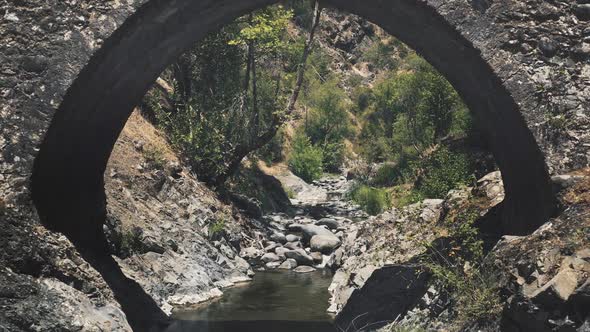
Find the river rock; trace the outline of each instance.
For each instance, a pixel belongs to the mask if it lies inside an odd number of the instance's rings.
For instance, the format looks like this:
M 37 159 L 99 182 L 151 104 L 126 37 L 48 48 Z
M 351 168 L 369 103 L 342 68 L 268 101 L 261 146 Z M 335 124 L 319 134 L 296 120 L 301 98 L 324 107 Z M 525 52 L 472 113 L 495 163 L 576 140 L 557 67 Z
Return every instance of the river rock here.
M 249 259 L 254 259 L 258 258 L 262 256 L 262 252 L 258 249 L 254 247 L 249 247 L 245 248 L 240 251 L 240 255 L 242 258 Z
M 269 269 L 276 269 L 280 267 L 281 263 L 282 262 L 276 261 L 272 261 L 274 262 L 269 262 L 265 264 L 265 267 Z
M 301 238 L 298 236 L 293 234 L 289 234 L 285 236 L 287 237 L 286 238 L 287 242 L 295 242 L 300 241 Z
M 334 230 L 339 228 L 340 226 L 339 222 L 337 220 L 330 218 L 321 218 L 316 224 L 316 225 L 321 226 L 327 226 L 329 229 Z
M 286 258 L 285 253 L 291 250 L 284 247 L 278 247 L 275 249 L 275 253 L 280 257 L 278 258 L 284 259 Z
M 263 262 L 268 263 L 273 262 L 280 261 L 280 257 L 277 254 L 273 253 L 267 253 L 263 255 L 261 259 Z
M 301 273 L 308 273 L 316 271 L 316 269 L 310 266 L 299 266 L 293 270 L 294 272 Z
M 291 258 L 287 259 L 279 266 L 279 269 L 283 269 L 290 270 L 296 268 L 298 265 L 296 260 Z
M 271 240 L 282 244 L 288 243 L 287 242 L 286 236 L 283 233 L 275 232 L 277 233 L 273 233 L 270 237 Z
M 265 252 L 271 252 L 275 251 L 276 248 L 281 247 L 281 245 L 277 243 L 273 242 L 269 242 L 271 243 L 264 248 Z
M 305 250 L 301 249 L 298 249 L 294 250 L 288 251 L 285 253 L 285 257 L 295 259 L 299 265 L 313 265 L 314 261 L 312 257 L 305 252 Z
M 323 227 L 315 225 L 292 224 L 288 226 L 290 231 L 301 232 L 303 236 L 303 240 L 308 241 L 315 235 L 326 235 L 333 236 L 333 233 L 329 230 Z
M 315 264 L 319 264 L 322 263 L 323 259 L 323 256 L 321 252 L 311 252 L 310 256 L 313 258 Z
M 290 242 L 285 244 L 284 247 L 291 250 L 295 250 L 300 248 L 301 246 L 301 242 L 297 241 L 298 242 Z
M 340 246 L 341 242 L 335 235 L 316 235 L 311 238 L 310 244 L 312 251 L 316 251 L 320 252 L 324 254 L 329 254 L 333 251 Z

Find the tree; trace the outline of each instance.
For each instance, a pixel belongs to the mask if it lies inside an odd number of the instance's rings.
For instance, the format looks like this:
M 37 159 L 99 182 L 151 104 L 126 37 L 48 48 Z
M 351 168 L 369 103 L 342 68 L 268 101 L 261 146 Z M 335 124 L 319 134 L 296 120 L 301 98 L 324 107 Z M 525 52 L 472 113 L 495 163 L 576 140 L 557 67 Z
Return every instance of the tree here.
M 306 63 L 312 49 L 316 29 L 319 25 L 322 9 L 316 0 L 313 22 L 308 39 L 303 50 L 301 61 L 298 68 L 296 83 L 286 108 L 285 112 L 276 111 L 271 114 L 268 127 L 262 134 L 253 136 L 249 142 L 245 142 L 236 146 L 232 154 L 232 159 L 229 163 L 226 170 L 217 177 L 214 182 L 215 185 L 221 185 L 236 171 L 244 158 L 250 153 L 260 148 L 269 142 L 276 134 L 279 129 L 285 121 L 293 112 L 302 86 L 305 73 Z M 269 28 L 253 29 L 257 32 L 266 32 Z M 276 44 L 270 43 L 271 47 Z M 246 35 L 250 35 L 249 31 Z M 266 23 L 266 20 L 261 21 Z

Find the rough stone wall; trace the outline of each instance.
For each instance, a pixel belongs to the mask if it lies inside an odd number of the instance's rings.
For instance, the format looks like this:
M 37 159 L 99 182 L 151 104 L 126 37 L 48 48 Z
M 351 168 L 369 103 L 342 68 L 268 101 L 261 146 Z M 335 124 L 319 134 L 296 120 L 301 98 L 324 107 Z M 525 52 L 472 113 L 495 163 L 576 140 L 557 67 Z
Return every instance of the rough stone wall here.
M 27 244 L 25 234 L 31 236 L 28 244 L 36 248 L 30 256 L 34 260 L 45 262 L 34 253 L 46 239 L 30 200 L 29 181 L 34 158 L 47 127 L 67 90 L 79 72 L 100 47 L 103 41 L 141 5 L 142 0 L 81 1 L 39 0 L 10 0 L 0 3 L 0 220 L 11 227 L 2 227 L 6 233 L 1 238 L 0 246 L 21 249 L 20 244 Z M 482 55 L 501 78 L 523 110 L 524 117 L 546 156 L 551 173 L 563 172 L 590 164 L 590 29 L 588 25 L 590 6 L 586 1 L 498 0 L 432 0 L 427 1 L 480 50 Z M 2 255 L 2 274 L 9 265 L 7 261 L 15 258 Z M 11 238 L 19 240 L 11 244 Z
M 560 173 L 590 165 L 590 4 L 584 1 L 514 0 L 431 0 L 428 2 L 479 49 L 482 55 L 500 77 L 521 108 L 526 121 L 546 157 L 547 164 L 551 173 Z
M 28 181 L 36 151 L 53 115 L 68 88 L 95 51 L 99 49 L 103 42 L 143 1 L 139 0 L 115 1 L 58 1 L 19 0 L 0 3 L 0 176 L 0 201 L 4 201 L 8 208 L 19 208 L 30 204 L 28 198 Z

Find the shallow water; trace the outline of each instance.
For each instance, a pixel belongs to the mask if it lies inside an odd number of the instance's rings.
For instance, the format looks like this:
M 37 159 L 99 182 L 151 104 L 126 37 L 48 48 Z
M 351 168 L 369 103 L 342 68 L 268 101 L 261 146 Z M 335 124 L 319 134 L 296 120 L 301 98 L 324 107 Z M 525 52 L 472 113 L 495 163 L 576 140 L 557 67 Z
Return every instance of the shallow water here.
M 329 305 L 329 294 L 328 289 L 333 275 L 327 271 L 318 271 L 310 273 L 297 273 L 290 271 L 269 271 L 265 272 L 258 272 L 254 277 L 252 282 L 225 290 L 224 295 L 220 298 L 205 306 L 187 311 L 176 312 L 173 318 L 188 321 L 215 322 L 233 322 L 272 321 L 307 322 L 323 322 L 322 326 L 332 321 L 332 317 L 325 311 Z

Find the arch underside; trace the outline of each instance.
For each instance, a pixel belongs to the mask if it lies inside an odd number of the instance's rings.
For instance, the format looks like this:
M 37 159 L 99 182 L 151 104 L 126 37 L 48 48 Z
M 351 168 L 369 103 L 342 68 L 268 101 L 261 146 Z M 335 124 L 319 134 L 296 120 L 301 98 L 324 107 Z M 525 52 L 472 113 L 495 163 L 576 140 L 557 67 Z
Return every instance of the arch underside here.
M 247 12 L 277 2 L 273 0 L 179 0 L 175 1 L 151 0 L 144 5 L 111 36 L 83 70 L 69 90 L 51 124 L 36 160 L 33 176 L 33 198 L 41 219 L 47 227 L 64 233 L 76 244 L 100 251 L 104 249 L 102 227 L 105 215 L 105 198 L 103 184 L 103 175 L 112 149 L 129 115 L 158 75 L 184 51 L 207 34 Z M 454 86 L 478 120 L 491 145 L 496 160 L 502 172 L 507 197 L 503 204 L 501 229 L 504 234 L 525 234 L 534 230 L 549 218 L 553 205 L 553 198 L 544 159 L 514 100 L 476 48 L 426 2 L 415 0 L 384 1 L 380 0 L 324 0 L 325 5 L 339 8 L 364 17 L 398 38 L 414 49 L 442 73 Z

